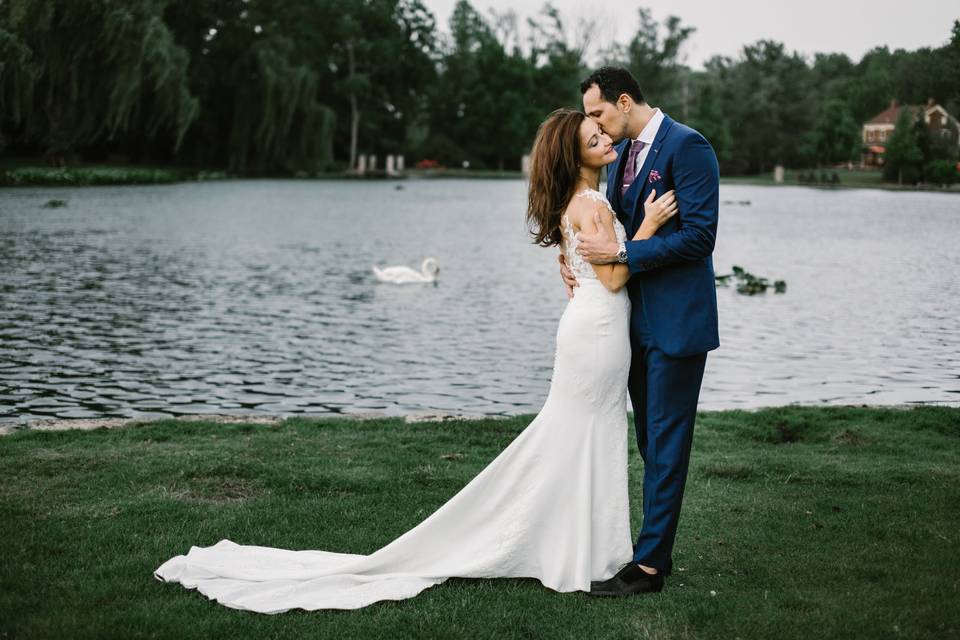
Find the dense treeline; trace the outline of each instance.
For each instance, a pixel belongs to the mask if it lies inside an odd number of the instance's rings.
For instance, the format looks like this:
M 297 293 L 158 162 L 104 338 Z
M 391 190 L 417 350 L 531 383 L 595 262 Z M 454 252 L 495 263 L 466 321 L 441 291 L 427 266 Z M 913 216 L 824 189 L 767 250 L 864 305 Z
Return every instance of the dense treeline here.
M 874 49 L 856 63 L 843 54 L 818 54 L 810 60 L 772 41 L 746 45 L 737 58 L 715 57 L 700 72 L 683 65 L 683 45 L 695 29 L 672 16 L 659 24 L 646 9 L 638 10 L 635 35 L 626 43 L 600 41 L 596 24 L 569 25 L 550 4 L 527 21 L 522 33 L 515 13 L 481 15 L 467 0 L 457 3 L 446 34 L 440 32 L 431 13 L 417 0 L 0 0 L 0 154 L 45 157 L 49 162 L 112 161 L 222 168 L 245 174 L 285 174 L 350 168 L 359 153 L 404 153 L 409 162 L 429 157 L 447 165 L 516 170 L 543 117 L 555 107 L 580 105 L 579 82 L 591 67 L 607 64 L 625 65 L 636 74 L 649 101 L 702 131 L 716 147 L 724 173 L 761 173 L 777 165 L 805 167 L 859 158 L 861 124 L 891 103 L 921 104 L 931 97 L 960 116 L 960 21 L 944 26 L 946 45 L 913 51 Z M 926 145 L 914 135 L 922 154 L 919 160 L 909 139 L 907 161 L 916 165 L 956 150 Z

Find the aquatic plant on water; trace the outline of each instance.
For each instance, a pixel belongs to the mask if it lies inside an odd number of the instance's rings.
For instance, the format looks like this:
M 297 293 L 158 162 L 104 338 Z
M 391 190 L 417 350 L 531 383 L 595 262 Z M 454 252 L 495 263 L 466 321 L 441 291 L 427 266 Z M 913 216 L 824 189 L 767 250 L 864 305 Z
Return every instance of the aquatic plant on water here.
M 730 274 L 716 275 L 715 280 L 717 286 L 729 286 L 732 279 L 736 280 L 736 292 L 746 295 L 753 295 L 761 293 L 765 293 L 768 288 L 772 286 L 775 293 L 785 293 L 786 289 L 786 282 L 783 280 L 776 280 L 772 283 L 766 278 L 762 277 L 758 277 L 748 272 L 740 266 L 734 265 Z

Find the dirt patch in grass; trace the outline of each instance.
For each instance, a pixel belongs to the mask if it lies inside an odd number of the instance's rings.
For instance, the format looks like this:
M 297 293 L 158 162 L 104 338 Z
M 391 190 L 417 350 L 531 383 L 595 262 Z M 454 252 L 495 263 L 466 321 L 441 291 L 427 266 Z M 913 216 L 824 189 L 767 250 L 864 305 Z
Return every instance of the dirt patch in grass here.
M 241 502 L 270 493 L 256 483 L 246 479 L 235 477 L 195 477 L 188 479 L 179 479 L 171 483 L 158 487 L 157 492 L 164 497 L 185 502 L 207 504 L 220 504 Z
M 755 474 L 753 469 L 749 465 L 743 464 L 711 464 L 704 467 L 702 473 L 706 477 L 741 480 L 753 478 Z
M 845 429 L 838 433 L 833 437 L 833 441 L 838 444 L 854 446 L 864 445 L 866 439 L 859 433 L 849 429 Z
M 802 429 L 800 426 L 781 420 L 774 423 L 773 444 L 787 444 L 801 441 L 801 435 Z

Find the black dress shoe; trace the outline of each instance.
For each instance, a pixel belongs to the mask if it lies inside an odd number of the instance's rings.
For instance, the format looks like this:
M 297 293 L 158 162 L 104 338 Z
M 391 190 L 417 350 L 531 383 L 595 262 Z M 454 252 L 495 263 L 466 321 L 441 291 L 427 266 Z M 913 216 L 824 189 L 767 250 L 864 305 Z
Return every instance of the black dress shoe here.
M 642 593 L 659 592 L 663 589 L 664 577 L 660 573 L 654 574 L 649 574 L 633 562 L 628 562 L 619 570 L 617 574 L 607 580 L 591 582 L 591 589 L 589 593 L 592 596 L 621 596 Z

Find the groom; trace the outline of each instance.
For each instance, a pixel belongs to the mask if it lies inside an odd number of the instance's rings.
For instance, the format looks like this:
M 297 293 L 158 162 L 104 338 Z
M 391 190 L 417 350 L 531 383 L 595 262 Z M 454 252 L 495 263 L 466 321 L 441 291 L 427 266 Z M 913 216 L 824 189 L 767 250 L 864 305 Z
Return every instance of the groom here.
M 642 204 L 650 192 L 675 190 L 679 211 L 649 239 L 619 243 L 606 235 L 598 219 L 597 234 L 580 233 L 577 251 L 589 262 L 600 264 L 618 261 L 628 265 L 632 276 L 626 285 L 632 306 L 631 323 L 632 360 L 628 382 L 639 449 L 644 462 L 642 527 L 631 558 L 612 579 L 592 583 L 591 595 L 608 596 L 660 591 L 672 570 L 672 553 L 688 468 L 697 404 L 707 353 L 719 346 L 717 304 L 712 258 L 718 223 L 718 163 L 712 147 L 701 134 L 646 103 L 635 78 L 626 69 L 605 67 L 594 72 L 581 84 L 584 112 L 613 139 L 619 157 L 607 167 L 607 197 L 630 238 L 635 234 L 644 216 Z M 563 263 L 560 270 L 571 297 L 577 280 Z

